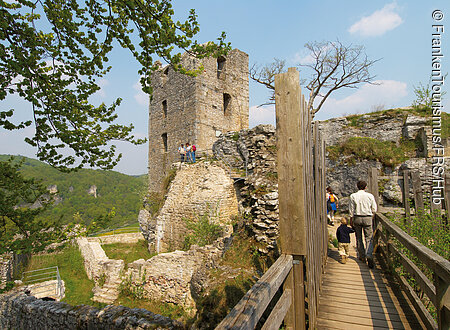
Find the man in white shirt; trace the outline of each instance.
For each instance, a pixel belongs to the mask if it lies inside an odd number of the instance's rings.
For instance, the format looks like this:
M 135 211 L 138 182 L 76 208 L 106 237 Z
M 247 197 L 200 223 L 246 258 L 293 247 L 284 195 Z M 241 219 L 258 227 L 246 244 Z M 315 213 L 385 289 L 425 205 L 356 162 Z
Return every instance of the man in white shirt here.
M 359 191 L 350 195 L 349 211 L 350 215 L 350 224 L 355 230 L 358 254 L 358 258 L 364 262 L 367 258 L 368 267 L 373 268 L 373 236 L 372 219 L 374 214 L 377 210 L 377 205 L 374 197 L 372 194 L 365 191 L 367 184 L 365 181 L 360 180 L 357 184 Z M 362 234 L 363 230 L 364 232 L 365 246 L 363 241 Z

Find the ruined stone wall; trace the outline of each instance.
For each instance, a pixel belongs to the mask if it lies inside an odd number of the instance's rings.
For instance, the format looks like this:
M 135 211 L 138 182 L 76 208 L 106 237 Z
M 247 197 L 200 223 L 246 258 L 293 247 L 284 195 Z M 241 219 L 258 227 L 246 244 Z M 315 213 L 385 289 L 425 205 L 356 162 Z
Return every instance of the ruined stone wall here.
M 144 238 L 141 232 L 136 232 L 138 233 L 126 233 L 113 235 L 94 237 L 87 237 L 88 242 L 97 242 L 101 244 L 105 244 L 122 243 L 130 244 L 135 243 L 140 240 L 143 240 Z
M 151 312 L 144 309 L 132 309 L 122 306 L 116 306 L 110 305 L 101 310 L 91 306 L 83 305 L 74 307 L 62 302 L 46 301 L 40 300 L 32 296 L 28 296 L 23 293 L 12 293 L 8 294 L 0 295 L 0 329 L 112 329 L 183 329 L 182 325 L 168 318 Z
M 182 57 L 182 65 L 188 69 L 197 68 L 202 64 L 205 70 L 195 78 L 175 72 L 171 66 L 164 67 L 152 74 L 152 83 L 153 93 L 149 109 L 149 191 L 159 191 L 162 180 L 166 175 L 172 163 L 178 160 L 177 148 L 183 143 L 195 144 L 201 150 L 210 149 L 217 136 L 221 132 L 244 129 L 248 127 L 249 98 L 248 91 L 248 55 L 236 49 L 229 52 L 226 58 L 220 59 L 222 69 L 218 71 L 218 59 L 212 58 L 196 59 L 185 53 Z M 227 106 L 224 110 L 225 102 Z
M 21 254 L 20 255 L 13 253 L 6 253 L 0 256 L 0 288 L 3 288 L 6 282 L 13 280 L 26 265 L 30 257 L 29 255 Z
M 278 225 L 279 218 L 278 203 L 278 193 L 276 155 L 276 143 L 275 128 L 271 125 L 260 125 L 250 129 L 243 130 L 237 133 L 232 132 L 222 135 L 216 142 L 213 147 L 214 154 L 219 158 L 225 159 L 228 164 L 243 169 L 247 160 L 248 177 L 236 183 L 239 194 L 240 212 L 246 216 L 246 225 L 252 229 L 255 239 L 263 245 L 259 250 L 263 254 L 277 251 Z
M 146 228 L 144 235 L 148 241 L 150 251 L 163 252 L 183 248 L 184 238 L 188 232 L 185 219 L 191 219 L 195 221 L 204 214 L 210 214 L 210 221 L 218 222 L 226 227 L 230 227 L 230 219 L 238 213 L 238 206 L 233 181 L 225 170 L 219 166 L 205 162 L 193 164 L 183 164 L 172 182 L 164 204 L 156 219 L 148 218 L 139 219 L 141 228 Z
M 230 237 L 221 237 L 214 244 L 201 247 L 193 246 L 187 251 L 176 251 L 168 253 L 161 253 L 147 260 L 141 259 L 128 264 L 128 268 L 125 278 L 129 281 L 127 285 L 141 289 L 145 297 L 153 300 L 180 305 L 188 312 L 193 315 L 195 312 L 195 302 L 193 297 L 200 292 L 202 288 L 202 284 L 206 279 L 206 270 L 214 267 L 218 259 L 221 257 L 231 241 Z

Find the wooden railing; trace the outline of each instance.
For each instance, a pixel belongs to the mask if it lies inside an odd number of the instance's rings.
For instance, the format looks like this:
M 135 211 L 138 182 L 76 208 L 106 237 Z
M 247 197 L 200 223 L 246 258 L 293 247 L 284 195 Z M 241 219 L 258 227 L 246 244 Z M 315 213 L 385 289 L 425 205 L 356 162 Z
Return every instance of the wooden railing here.
M 283 321 L 287 329 L 314 329 L 318 311 L 319 293 L 324 266 L 326 261 L 328 234 L 326 219 L 325 180 L 325 144 L 319 132 L 317 123 L 313 125 L 311 114 L 308 110 L 306 102 L 300 91 L 299 74 L 295 68 L 291 68 L 285 73 L 275 76 L 275 93 L 277 128 L 277 149 L 279 212 L 279 239 L 282 255 L 276 262 L 251 289 L 223 321 L 219 324 L 218 329 L 254 329 L 265 311 L 270 314 L 262 329 L 277 329 Z M 267 305 L 274 305 L 273 296 L 282 286 L 283 292 L 273 309 L 267 310 Z
M 293 258 L 289 255 L 282 255 L 277 260 L 261 278 L 245 295 L 226 317 L 215 329 L 254 329 L 261 317 L 290 272 L 293 264 Z M 278 329 L 282 322 L 291 304 L 292 295 L 290 290 L 285 290 L 270 314 L 262 329 Z
M 408 273 L 416 282 L 420 289 L 429 299 L 436 309 L 438 322 L 435 321 L 414 290 L 400 273 L 394 270 L 393 273 L 397 278 L 400 284 L 414 306 L 415 309 L 428 329 L 450 329 L 450 262 L 423 245 L 403 231 L 392 222 L 387 219 L 384 215 L 377 213 L 375 217 L 375 226 L 374 239 L 375 251 L 379 251 L 384 257 L 389 267 L 393 266 L 393 258 L 397 258 Z M 408 250 L 424 264 L 429 268 L 433 275 L 433 282 L 402 252 L 398 245 L 394 244 L 392 238 L 395 238 L 402 246 Z

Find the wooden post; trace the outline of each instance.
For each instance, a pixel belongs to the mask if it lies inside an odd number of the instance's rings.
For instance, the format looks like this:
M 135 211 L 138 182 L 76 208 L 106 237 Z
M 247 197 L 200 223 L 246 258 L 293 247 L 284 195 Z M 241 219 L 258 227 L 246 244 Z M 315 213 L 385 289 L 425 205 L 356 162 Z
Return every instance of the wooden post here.
M 377 206 L 379 206 L 379 196 L 378 177 L 378 172 L 377 168 L 370 168 L 368 172 L 369 179 L 368 182 L 368 191 L 374 195 L 375 199 Z
M 445 176 L 444 196 L 445 200 L 445 206 L 447 217 L 447 221 L 450 221 L 450 174 L 447 173 Z
M 289 68 L 287 72 L 275 76 L 275 88 L 277 145 L 279 207 L 279 225 L 281 249 L 282 253 L 294 255 L 293 277 L 294 281 L 287 281 L 287 286 L 291 289 L 293 300 L 290 308 L 294 310 L 287 313 L 294 316 L 295 320 L 291 320 L 290 316 L 286 318 L 287 328 L 306 329 L 305 314 L 305 307 L 303 275 L 303 258 L 306 254 L 305 203 L 306 199 L 304 185 L 305 180 L 303 172 L 304 162 L 304 156 L 302 152 L 304 143 L 301 129 L 304 125 L 302 116 L 304 103 L 301 96 L 298 71 L 294 68 Z
M 434 224 L 440 223 L 442 220 L 442 214 L 441 209 L 442 211 L 442 204 L 443 204 L 442 200 L 440 204 L 436 204 L 433 202 L 432 193 L 432 189 L 431 187 L 430 194 L 430 211 L 432 218 L 437 222 Z M 438 227 L 434 228 L 437 229 L 437 228 Z
M 411 171 L 411 176 L 414 195 L 416 215 L 424 211 L 424 205 L 421 181 L 419 174 L 417 171 L 413 171 L 412 173 Z
M 405 211 L 405 221 L 410 221 L 410 210 L 409 191 L 409 170 L 404 170 L 403 173 L 402 198 L 403 204 Z
M 434 283 L 436 290 L 436 300 L 437 304 L 436 309 L 437 309 L 438 327 L 439 330 L 444 329 L 450 329 L 450 283 L 449 283 L 442 279 L 436 274 L 434 274 Z

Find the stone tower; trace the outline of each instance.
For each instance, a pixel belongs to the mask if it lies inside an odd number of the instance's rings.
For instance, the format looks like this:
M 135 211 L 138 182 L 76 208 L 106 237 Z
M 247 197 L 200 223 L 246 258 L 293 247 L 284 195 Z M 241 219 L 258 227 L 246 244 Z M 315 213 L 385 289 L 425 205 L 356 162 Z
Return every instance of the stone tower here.
M 172 67 L 168 66 L 163 67 L 153 73 L 151 81 L 153 92 L 149 108 L 149 151 L 148 155 L 149 173 L 149 191 L 156 192 L 161 190 L 161 183 L 172 163 L 180 159 L 177 151 L 180 144 L 190 143 L 196 145 L 198 153 L 204 150 L 211 149 L 213 143 L 222 132 L 235 131 L 248 128 L 249 102 L 248 55 L 236 48 L 228 53 L 226 57 L 197 59 L 186 53 L 182 55 L 182 65 L 186 68 L 198 68 L 201 64 L 205 71 L 194 78 L 174 71 Z

